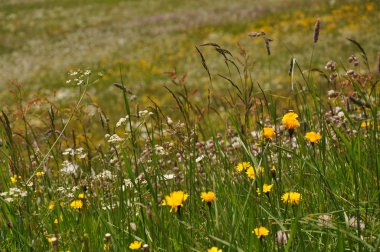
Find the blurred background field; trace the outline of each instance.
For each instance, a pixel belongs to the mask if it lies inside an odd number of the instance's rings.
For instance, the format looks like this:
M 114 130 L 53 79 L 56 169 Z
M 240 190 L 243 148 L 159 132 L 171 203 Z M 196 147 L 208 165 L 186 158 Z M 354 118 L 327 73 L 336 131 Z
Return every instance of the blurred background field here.
M 320 40 L 315 49 L 312 67 L 321 69 L 329 59 L 333 58 L 344 63 L 351 54 L 358 50 L 345 38 L 354 38 L 366 49 L 372 69 L 375 67 L 380 38 L 378 25 L 380 22 L 379 1 L 279 1 L 275 0 L 259 1 L 242 0 L 238 1 L 175 1 L 151 0 L 136 1 L 102 0 L 63 1 L 41 0 L 2 0 L 0 4 L 0 88 L 3 105 L 15 103 L 9 96 L 9 84 L 20 83 L 25 97 L 31 99 L 36 96 L 46 95 L 50 98 L 70 104 L 70 99 L 77 96 L 77 92 L 65 83 L 67 77 L 66 73 L 71 69 L 81 68 L 104 73 L 103 79 L 89 89 L 95 102 L 99 103 L 108 114 L 117 116 L 122 108 L 120 95 L 111 84 L 120 81 L 121 72 L 127 86 L 136 94 L 138 99 L 143 102 L 147 101 L 147 96 L 160 97 L 156 100 L 162 107 L 171 99 L 169 94 L 162 86 L 171 82 L 167 72 L 177 71 L 181 76 L 186 73 L 186 83 L 194 92 L 197 99 L 202 99 L 207 96 L 208 76 L 202 67 L 200 58 L 194 47 L 209 42 L 214 42 L 231 51 L 234 56 L 239 56 L 241 46 L 250 56 L 248 64 L 252 66 L 250 72 L 255 82 L 259 82 L 264 89 L 283 93 L 289 91 L 289 80 L 288 71 L 290 58 L 295 57 L 300 65 L 307 68 L 312 50 L 313 29 L 317 18 L 321 19 L 321 29 Z M 222 58 L 211 48 L 201 48 L 214 79 L 214 89 L 224 92 L 227 84 L 223 79 L 217 78 L 216 74 L 225 72 L 226 68 Z M 254 31 L 264 31 L 274 41 L 270 43 L 272 54 L 268 57 L 262 40 L 249 38 L 247 34 Z

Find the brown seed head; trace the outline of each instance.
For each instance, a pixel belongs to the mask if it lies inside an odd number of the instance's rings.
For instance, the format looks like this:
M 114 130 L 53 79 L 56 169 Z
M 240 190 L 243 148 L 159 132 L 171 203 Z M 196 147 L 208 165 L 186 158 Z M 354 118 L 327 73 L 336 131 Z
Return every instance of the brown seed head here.
M 318 18 L 315 25 L 314 34 L 314 43 L 315 43 L 317 42 L 319 38 L 320 26 L 320 21 Z

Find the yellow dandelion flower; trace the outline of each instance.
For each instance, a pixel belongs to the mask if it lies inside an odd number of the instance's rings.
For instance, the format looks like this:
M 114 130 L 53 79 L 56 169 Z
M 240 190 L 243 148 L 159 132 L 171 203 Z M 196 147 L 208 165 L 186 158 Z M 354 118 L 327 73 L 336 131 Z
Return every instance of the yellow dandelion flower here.
M 369 122 L 365 122 L 365 121 L 361 123 L 361 128 L 365 128 L 370 127 L 371 123 Z
M 255 179 L 256 175 L 256 173 L 253 167 L 249 167 L 251 168 L 248 168 L 246 172 L 247 176 L 251 179 Z
M 309 141 L 311 143 L 316 143 L 321 139 L 321 135 L 319 133 L 313 132 L 309 132 L 307 133 L 306 133 L 305 137 L 307 141 Z
M 261 238 L 265 236 L 268 236 L 269 232 L 270 231 L 266 228 L 262 226 L 259 227 L 254 229 L 255 230 L 251 232 L 257 236 L 257 238 Z
M 13 175 L 15 176 L 12 176 L 10 177 L 12 185 L 13 184 L 17 183 L 17 182 L 20 178 L 21 180 L 21 176 Z
M 268 184 L 264 184 L 262 189 L 263 193 L 267 193 L 266 194 L 270 192 L 273 186 L 273 184 L 269 185 Z M 257 193 L 260 194 L 261 194 L 261 192 L 260 188 L 257 188 Z
M 296 192 L 289 192 L 284 194 L 283 194 L 281 198 L 283 202 L 291 205 L 295 205 L 299 204 L 299 203 L 302 198 L 301 194 Z
M 275 129 L 273 128 L 264 128 L 262 133 L 264 138 L 267 139 L 273 140 L 273 139 L 275 135 Z
M 252 166 L 248 168 L 246 172 L 247 176 L 251 179 L 255 179 L 257 175 L 260 171 L 262 174 L 264 170 L 263 167 L 260 167 L 260 169 L 255 168 L 257 167 L 252 167 Z
M 174 209 L 175 213 L 176 212 L 183 206 L 183 201 L 184 203 L 187 199 L 189 195 L 184 193 L 183 191 L 173 191 L 175 192 L 171 192 L 169 196 L 165 196 L 165 200 L 163 200 L 161 205 L 166 205 L 171 207 L 170 213 Z
M 108 251 L 111 250 L 111 244 L 107 243 L 104 243 L 103 248 L 104 251 Z
M 207 252 L 222 252 L 222 250 L 216 247 L 213 247 L 209 249 L 208 248 Z
M 70 207 L 76 209 L 81 209 L 83 207 L 83 203 L 82 200 L 75 200 L 71 202 Z
M 361 123 L 361 128 L 369 128 L 373 126 L 374 124 L 374 122 L 372 121 L 366 121 L 368 122 L 365 121 Z M 380 129 L 380 125 L 378 123 L 378 129 Z
M 36 172 L 36 176 L 39 177 L 43 176 L 44 174 L 45 176 L 45 172 Z
M 61 215 L 60 214 L 59 219 L 57 218 L 54 219 L 54 224 L 58 224 L 58 223 L 63 221 L 63 216 Z
M 211 191 L 207 192 L 203 192 L 201 193 L 201 197 L 202 201 L 207 202 L 205 203 L 210 203 L 214 201 L 215 199 L 215 193 Z
M 84 199 L 85 198 L 85 194 L 84 193 L 80 193 L 78 196 L 79 199 Z
M 251 162 L 242 162 L 238 164 L 235 168 L 237 172 L 240 172 L 245 171 L 251 167 L 252 167 L 250 163 Z
M 142 244 L 142 242 L 140 241 L 135 241 L 131 243 L 129 247 L 131 250 L 139 250 L 141 248 Z
M 297 118 L 298 118 L 298 116 L 297 114 L 293 112 L 288 112 L 290 113 L 285 114 L 282 119 L 282 122 L 285 127 L 286 128 L 290 130 L 294 130 L 296 128 L 300 126 L 300 124 Z
M 55 204 L 55 202 L 54 201 L 50 201 L 49 206 L 48 204 L 48 209 L 51 210 L 54 208 Z

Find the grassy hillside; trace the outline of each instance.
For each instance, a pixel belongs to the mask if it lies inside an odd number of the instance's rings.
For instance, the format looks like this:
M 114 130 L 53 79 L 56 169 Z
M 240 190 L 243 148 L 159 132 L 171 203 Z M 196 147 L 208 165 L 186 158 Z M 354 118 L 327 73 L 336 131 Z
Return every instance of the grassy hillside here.
M 208 251 L 377 251 L 380 246 L 380 107 L 379 3 L 375 1 L 179 1 L 89 1 L 5 0 L 0 2 L 0 101 L 0 251 Z
M 290 58 L 295 57 L 299 63 L 307 68 L 312 49 L 309 43 L 312 39 L 314 24 L 317 18 L 321 19 L 322 25 L 320 42 L 315 49 L 313 67 L 319 68 L 332 57 L 339 57 L 343 63 L 349 55 L 340 54 L 346 52 L 352 53 L 356 50 L 345 38 L 352 38 L 360 42 L 370 56 L 371 67 L 374 67 L 378 46 L 380 40 L 376 25 L 380 20 L 377 2 L 349 1 L 320 1 L 316 2 L 294 1 L 240 1 L 233 2 L 188 1 L 180 4 L 176 1 L 58 1 L 1 1 L 0 21 L 3 25 L 0 31 L 0 87 L 4 92 L 8 83 L 15 81 L 20 82 L 24 88 L 42 93 L 49 93 L 53 90 L 67 94 L 67 88 L 64 84 L 66 78 L 65 74 L 69 69 L 86 68 L 105 73 L 103 81 L 92 88 L 97 97 L 107 99 L 102 105 L 113 106 L 117 103 L 109 105 L 110 100 L 121 102 L 115 98 L 112 83 L 120 80 L 120 67 L 128 85 L 142 100 L 144 95 L 158 94 L 163 97 L 168 97 L 162 85 L 170 81 L 165 73 L 176 69 L 179 73 L 187 73 L 188 85 L 204 91 L 204 86 L 208 84 L 208 78 L 201 66 L 199 57 L 194 47 L 207 42 L 216 42 L 233 53 L 237 57 L 239 53 L 238 42 L 250 56 L 251 74 L 264 88 L 283 91 L 287 89 L 289 79 L 287 73 Z M 204 49 L 204 53 L 211 71 L 214 75 L 225 70 L 223 60 L 212 51 Z M 271 45 L 272 55 L 268 58 L 263 41 L 250 39 L 247 34 L 253 31 L 265 31 L 272 40 Z M 215 79 L 217 89 L 224 87 L 220 79 Z

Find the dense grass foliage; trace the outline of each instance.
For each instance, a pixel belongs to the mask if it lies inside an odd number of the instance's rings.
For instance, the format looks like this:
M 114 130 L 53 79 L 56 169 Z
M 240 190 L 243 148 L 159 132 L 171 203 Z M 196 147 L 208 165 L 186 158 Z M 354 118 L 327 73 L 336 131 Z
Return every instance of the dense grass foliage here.
M 223 38 L 195 43 L 178 40 L 184 58 L 193 59 L 183 63 L 181 69 L 167 72 L 165 87 L 152 87 L 147 96 L 137 95 L 134 86 L 129 84 L 135 74 L 158 81 L 164 77 L 155 75 L 155 66 L 144 61 L 139 71 L 137 61 L 118 63 L 104 71 L 73 68 L 68 72 L 60 95 L 51 88 L 32 96 L 28 88 L 16 83 L 11 88 L 13 98 L 7 107 L 3 106 L 0 118 L 0 250 L 8 251 L 241 251 L 377 251 L 380 246 L 380 181 L 379 100 L 380 60 L 374 48 L 378 34 L 373 34 L 372 40 L 361 43 L 350 35 L 348 39 L 333 26 L 337 24 L 358 25 L 347 29 L 352 32 L 368 23 L 369 31 L 377 17 L 377 3 L 367 2 L 361 5 L 353 3 L 340 4 L 332 11 L 322 4 L 309 12 L 328 13 L 320 18 L 297 18 L 296 28 L 287 25 L 292 17 L 274 12 L 260 18 L 250 25 L 227 24 L 206 29 L 230 31 Z M 289 29 L 287 33 L 277 35 L 290 40 L 275 41 L 276 27 L 269 26 L 271 18 L 278 21 L 278 31 Z M 346 17 L 355 13 L 368 13 L 355 23 Z M 156 62 L 164 62 L 165 51 L 159 46 L 152 50 L 161 55 Z M 269 87 L 282 82 L 280 93 Z M 73 8 L 69 1 L 63 1 L 60 5 Z M 195 60 L 194 70 L 185 71 Z M 6 8 L 21 10 L 11 4 Z M 97 0 L 96 5 L 108 5 Z M 280 46 L 292 52 L 286 54 Z M 297 11 L 288 3 L 293 14 Z M 345 42 L 331 47 L 336 41 Z M 206 28 L 197 28 L 201 34 Z M 244 41 L 238 37 L 244 32 Z

